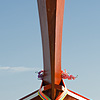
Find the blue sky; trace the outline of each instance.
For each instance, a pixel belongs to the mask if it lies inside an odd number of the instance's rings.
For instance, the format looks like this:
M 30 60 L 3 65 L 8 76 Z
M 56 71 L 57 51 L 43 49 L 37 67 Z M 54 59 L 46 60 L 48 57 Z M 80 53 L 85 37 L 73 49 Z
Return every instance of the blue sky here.
M 37 76 L 34 72 L 43 69 L 42 47 L 41 39 L 40 26 L 38 12 L 37 4 L 37 0 L 0 0 L 0 99 L 3 100 L 18 100 L 19 98 L 24 96 L 36 90 L 40 87 L 41 81 L 37 80 Z M 79 76 L 75 81 L 71 81 L 65 80 L 65 82 L 68 88 L 88 97 L 92 99 L 93 100 L 99 100 L 100 80 L 99 75 L 100 77 L 100 0 L 66 0 L 65 5 L 64 17 L 63 30 L 62 53 L 62 69 L 67 69 L 67 71 L 74 75 L 79 75 Z

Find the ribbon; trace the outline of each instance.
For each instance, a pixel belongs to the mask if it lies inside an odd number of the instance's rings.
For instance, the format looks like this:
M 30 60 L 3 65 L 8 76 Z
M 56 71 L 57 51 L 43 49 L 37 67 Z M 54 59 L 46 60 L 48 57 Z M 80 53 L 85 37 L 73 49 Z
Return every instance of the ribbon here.
M 51 84 L 44 86 L 41 85 L 40 90 L 39 88 L 38 94 L 41 98 L 43 100 L 51 100 L 49 97 L 42 92 L 43 91 L 47 90 L 51 88 Z M 63 92 L 54 100 L 63 100 L 66 96 L 68 93 L 68 91 L 64 83 L 63 82 L 64 86 L 62 86 L 63 88 L 62 87 Z

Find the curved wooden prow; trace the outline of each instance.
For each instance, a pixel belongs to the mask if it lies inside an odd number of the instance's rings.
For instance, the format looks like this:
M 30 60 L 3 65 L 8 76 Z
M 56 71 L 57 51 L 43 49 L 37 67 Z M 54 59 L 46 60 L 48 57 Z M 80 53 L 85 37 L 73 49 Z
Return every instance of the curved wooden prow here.
M 51 100 L 54 100 L 56 95 L 57 95 L 56 93 L 56 89 L 54 88 L 55 84 L 58 85 L 59 85 L 61 81 L 61 53 L 62 37 L 63 20 L 64 10 L 64 6 L 65 0 L 37 0 L 38 2 L 38 6 L 40 22 L 41 30 L 42 42 L 43 50 L 43 54 L 44 70 L 44 80 L 43 78 L 44 83 L 48 85 L 49 84 L 51 84 L 51 90 L 46 94 L 51 98 L 53 99 Z

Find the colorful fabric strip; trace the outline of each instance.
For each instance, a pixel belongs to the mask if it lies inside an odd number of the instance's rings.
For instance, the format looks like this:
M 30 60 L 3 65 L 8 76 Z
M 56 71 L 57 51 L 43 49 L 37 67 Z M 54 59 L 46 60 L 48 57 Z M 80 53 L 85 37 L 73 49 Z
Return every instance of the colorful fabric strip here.
M 68 91 L 66 87 L 65 86 L 64 92 L 60 93 L 62 94 L 60 95 L 55 99 L 58 100 L 63 100 L 66 96 L 68 93 Z
M 68 91 L 66 87 L 64 87 L 64 91 L 61 93 L 62 94 L 58 96 L 55 100 L 63 100 L 66 96 L 68 93 Z M 44 94 L 41 90 L 41 87 L 38 92 L 38 93 L 42 100 L 51 100 L 49 97 Z
M 40 90 L 39 89 L 38 93 L 41 98 L 41 99 L 46 100 L 52 100 L 47 96 Z

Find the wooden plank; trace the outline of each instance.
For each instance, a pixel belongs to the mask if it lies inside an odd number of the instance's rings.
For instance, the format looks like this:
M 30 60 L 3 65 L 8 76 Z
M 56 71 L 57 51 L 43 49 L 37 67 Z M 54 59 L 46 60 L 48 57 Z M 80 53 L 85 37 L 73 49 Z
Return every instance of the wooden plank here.
M 18 100 L 42 100 L 38 94 L 39 89 L 38 91 L 37 89 L 37 91 L 33 92 L 26 96 Z
M 46 5 L 46 0 L 38 0 L 38 6 L 39 14 L 41 29 L 42 42 L 43 50 L 43 55 L 44 69 L 45 73 L 44 71 L 45 74 L 44 79 L 45 84 L 51 83 L 51 71 L 50 56 L 49 41 L 48 27 L 47 16 L 46 8 L 47 10 Z
M 57 84 L 58 85 L 61 81 L 61 55 L 62 41 L 62 35 L 63 23 L 64 9 L 65 0 L 57 0 L 56 5 L 56 19 L 55 34 L 55 84 Z
M 69 95 L 68 95 L 63 99 L 66 100 L 80 100 L 78 99 L 77 99 Z

